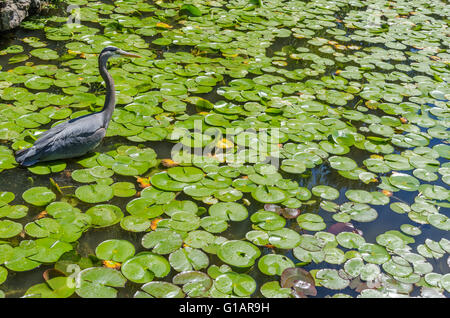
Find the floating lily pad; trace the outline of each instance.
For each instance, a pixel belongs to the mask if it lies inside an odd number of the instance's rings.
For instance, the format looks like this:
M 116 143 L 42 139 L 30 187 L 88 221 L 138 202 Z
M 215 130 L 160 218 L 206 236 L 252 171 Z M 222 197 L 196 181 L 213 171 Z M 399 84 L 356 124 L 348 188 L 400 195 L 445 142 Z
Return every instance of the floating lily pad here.
M 120 223 L 121 227 L 127 231 L 134 232 L 143 232 L 147 230 L 151 227 L 151 221 L 145 218 L 138 216 L 132 215 L 128 215 L 130 216 L 126 216 L 120 220 Z
M 194 167 L 174 167 L 169 169 L 168 168 L 167 174 L 173 179 L 180 182 L 196 182 L 201 180 L 204 176 L 204 174 L 202 170 Z
M 34 241 L 35 245 L 35 253 L 29 256 L 29 259 L 32 260 L 44 263 L 53 263 L 59 260 L 60 257 L 65 253 L 72 250 L 73 246 L 70 244 L 59 240 L 54 238 L 41 238 Z
M 173 278 L 172 282 L 177 285 L 182 285 L 183 292 L 185 292 L 188 296 L 193 297 L 204 297 L 206 293 L 212 286 L 212 281 L 210 277 L 205 273 L 198 271 L 187 271 L 176 274 Z
M 42 175 L 53 173 L 56 173 L 62 171 L 66 168 L 66 163 L 62 162 L 53 162 L 49 163 L 41 163 L 28 168 L 28 170 L 35 174 Z
M 169 261 L 172 267 L 178 272 L 194 270 L 199 270 L 205 268 L 209 265 L 209 259 L 207 255 L 202 251 L 194 248 L 188 247 L 179 249 L 169 255 Z
M 320 197 L 324 199 L 330 200 L 334 200 L 338 198 L 339 196 L 339 191 L 329 186 L 324 185 L 320 185 L 312 188 L 311 192 L 315 195 Z
M 306 213 L 304 213 L 297 217 L 297 221 L 301 228 L 311 231 L 320 231 L 324 229 L 325 229 L 326 225 L 324 222 L 322 217 L 316 214 Z
M 226 242 L 221 245 L 219 249 L 217 254 L 220 259 L 226 263 L 238 267 L 249 267 L 253 265 L 256 259 L 260 256 L 261 252 L 257 247 L 252 244 L 248 242 L 242 241 L 231 240 Z
M 375 264 L 382 264 L 390 259 L 390 255 L 383 246 L 378 245 L 376 244 L 366 243 L 359 247 L 359 250 L 364 260 L 370 263 Z
M 98 245 L 95 251 L 97 257 L 104 260 L 109 260 L 117 262 L 122 262 L 134 255 L 135 251 L 134 246 L 130 242 L 123 240 L 118 240 L 112 239 L 114 240 L 108 240 L 104 241 Z
M 75 192 L 75 196 L 79 199 L 84 202 L 91 203 L 98 203 L 108 201 L 113 198 L 114 194 L 113 188 L 107 185 L 97 184 L 87 185 L 78 187 Z
M 291 249 L 297 246 L 300 242 L 301 237 L 300 236 L 297 232 L 291 229 L 287 228 L 282 228 L 282 229 L 271 231 L 268 232 L 269 236 L 269 243 L 278 248 L 285 249 Z
M 366 242 L 364 238 L 358 234 L 351 232 L 340 232 L 336 237 L 336 239 L 340 245 L 346 248 L 353 249 L 351 248 L 356 248 L 356 249 L 363 245 Z
M 110 186 L 112 187 L 114 196 L 119 197 L 130 197 L 135 195 L 136 193 L 135 185 L 129 182 L 117 182 L 113 184 Z
M 142 245 L 146 248 L 152 248 L 153 253 L 162 254 L 168 254 L 175 251 L 180 247 L 182 243 L 182 239 L 180 235 L 172 230 L 164 229 L 158 229 L 158 230 L 150 232 L 144 235 L 142 239 Z
M 101 204 L 93 207 L 87 210 L 86 214 L 90 216 L 92 225 L 96 227 L 105 227 L 113 225 L 119 222 L 124 215 L 120 208 L 114 205 L 105 204 Z
M 241 274 L 233 272 L 227 272 L 215 278 L 214 287 L 219 291 L 224 294 L 241 296 L 242 297 L 251 295 L 255 291 L 256 287 L 256 283 L 254 279 L 250 276 L 246 274 Z
M 281 287 L 279 282 L 277 281 L 270 281 L 272 282 L 267 282 L 262 285 L 260 289 L 262 295 L 267 298 L 289 298 L 291 294 L 291 289 L 289 288 L 283 288 Z
M 291 288 L 295 293 L 298 297 L 313 296 L 317 296 L 317 291 L 315 286 L 316 284 L 314 279 L 311 273 L 301 268 L 291 267 L 293 268 L 288 268 L 284 270 L 281 276 L 280 280 L 282 288 Z
M 268 254 L 260 258 L 258 262 L 258 267 L 263 274 L 270 275 L 277 275 L 281 276 L 281 275 L 286 268 L 294 267 L 294 263 L 290 259 L 285 256 L 276 254 Z
M 402 190 L 409 191 L 415 191 L 419 188 L 420 184 L 420 182 L 414 177 L 407 174 L 399 173 L 392 175 L 389 179 L 390 183 L 394 186 Z
M 44 206 L 53 201 L 56 199 L 56 195 L 49 189 L 46 187 L 36 187 L 29 189 L 22 194 L 22 198 L 28 203 L 38 206 Z
M 251 215 L 251 220 L 255 225 L 264 230 L 276 230 L 280 229 L 284 227 L 286 223 L 286 220 L 275 212 L 265 211 L 259 211 Z
M 12 201 L 13 201 L 15 197 L 14 193 L 10 192 L 0 192 L 0 206 L 2 206 L 6 205 Z
M 357 168 L 357 164 L 356 163 L 353 159 L 345 157 L 333 156 L 328 159 L 332 168 L 339 170 L 348 171 Z
M 147 252 L 143 252 L 129 259 L 122 264 L 121 270 L 123 274 L 127 279 L 137 283 L 147 283 L 153 280 L 154 277 L 165 277 L 170 271 L 170 265 L 168 261 L 162 256 Z
M 163 172 L 155 174 L 151 178 L 151 184 L 159 189 L 169 191 L 180 191 L 184 189 L 188 184 L 187 184 L 183 182 L 179 182 L 171 178 L 170 177 L 167 172 Z
M 233 202 L 222 202 L 212 205 L 209 209 L 209 214 L 212 216 L 220 217 L 226 220 L 236 221 L 236 222 L 245 220 L 248 216 L 248 212 L 246 207 L 244 205 Z
M 0 238 L 4 239 L 13 237 L 19 234 L 22 230 L 22 225 L 19 223 L 13 221 L 7 220 L 1 220 L 0 223 Z
M 275 187 L 267 186 L 259 186 L 258 188 L 252 191 L 252 197 L 256 200 L 263 203 L 279 203 L 285 200 L 287 197 L 286 193 L 282 190 Z
M 345 279 L 340 276 L 339 275 L 337 270 L 329 269 L 320 269 L 316 274 L 316 280 L 323 286 L 330 289 L 336 290 L 340 290 L 345 288 L 350 284 L 349 280 Z
M 39 58 L 43 60 L 49 60 L 56 59 L 59 57 L 56 51 L 46 48 L 40 48 L 30 51 L 30 53 L 31 55 Z
M 181 6 L 180 10 L 180 14 L 185 14 L 190 16 L 199 17 L 203 14 L 201 12 L 195 5 L 189 4 L 185 4 Z
M 56 277 L 46 281 L 45 283 L 37 284 L 29 288 L 25 293 L 24 297 L 29 298 L 67 298 L 71 296 L 75 291 L 75 281 L 73 277 Z
M 148 297 L 161 298 L 183 298 L 184 294 L 181 289 L 181 288 L 173 284 L 167 282 L 161 281 L 153 281 L 143 285 L 141 288 L 145 293 L 139 291 L 135 294 L 134 298 L 144 298 Z
M 117 295 L 117 290 L 113 287 L 124 287 L 127 279 L 119 272 L 110 268 L 93 267 L 95 268 L 87 268 L 78 273 L 77 279 L 79 282 L 76 289 L 76 294 L 83 298 L 115 298 Z

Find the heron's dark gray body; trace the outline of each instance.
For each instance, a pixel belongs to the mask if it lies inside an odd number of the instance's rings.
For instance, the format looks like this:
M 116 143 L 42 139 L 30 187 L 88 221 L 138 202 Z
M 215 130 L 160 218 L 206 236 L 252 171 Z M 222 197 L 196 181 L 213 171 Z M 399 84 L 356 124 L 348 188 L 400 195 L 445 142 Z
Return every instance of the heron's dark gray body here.
M 38 162 L 42 162 L 47 161 L 77 157 L 84 155 L 99 145 L 106 133 L 106 128 L 102 126 L 103 121 L 99 113 L 96 113 L 73 119 L 56 126 L 44 133 L 40 137 L 31 148 L 21 150 L 16 153 L 16 161 L 25 166 L 30 166 Z
M 56 126 L 43 133 L 31 148 L 23 149 L 16 152 L 16 161 L 23 166 L 30 166 L 40 162 L 77 157 L 84 155 L 98 146 L 104 137 L 115 106 L 115 92 L 113 79 L 106 70 L 106 62 L 109 57 L 118 55 L 137 56 L 114 47 L 106 47 L 99 56 L 99 65 L 100 73 L 106 84 L 107 89 L 107 93 L 102 111 L 72 119 Z

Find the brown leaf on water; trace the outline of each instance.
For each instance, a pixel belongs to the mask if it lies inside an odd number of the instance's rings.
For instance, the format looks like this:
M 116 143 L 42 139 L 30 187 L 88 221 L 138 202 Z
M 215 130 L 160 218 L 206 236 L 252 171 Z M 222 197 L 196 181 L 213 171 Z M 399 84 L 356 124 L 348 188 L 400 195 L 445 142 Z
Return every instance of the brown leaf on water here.
M 48 213 L 45 209 L 44 211 L 41 211 L 35 218 L 35 219 L 39 219 L 44 218 L 48 215 Z
M 171 159 L 162 159 L 161 162 L 162 165 L 166 167 L 175 167 L 179 165 L 179 163 L 174 161 Z
M 142 188 L 146 188 L 150 186 L 151 186 L 150 179 L 151 178 L 144 178 L 138 177 L 137 179 L 137 183 L 138 182 L 140 187 Z
M 155 218 L 157 219 L 153 219 L 151 222 L 151 227 L 150 225 L 151 230 L 156 230 L 157 226 L 157 224 L 163 219 L 161 218 Z
M 293 219 L 299 216 L 301 212 L 301 210 L 297 208 L 285 208 L 281 211 L 281 215 L 287 219 Z
M 118 269 L 122 268 L 121 267 L 121 263 L 113 261 L 107 260 L 103 260 L 105 261 L 102 261 L 103 266 L 107 268 Z
M 291 288 L 295 297 L 302 298 L 306 298 L 306 296 L 316 296 L 317 292 L 314 279 L 312 275 L 307 271 L 301 268 L 288 268 L 283 271 L 280 279 L 280 283 L 281 287 L 286 288 Z
M 363 235 L 363 232 L 360 230 L 354 227 L 355 226 L 351 223 L 338 222 L 330 226 L 327 231 L 331 233 L 336 235 L 342 232 L 351 232 L 356 233 L 360 235 Z

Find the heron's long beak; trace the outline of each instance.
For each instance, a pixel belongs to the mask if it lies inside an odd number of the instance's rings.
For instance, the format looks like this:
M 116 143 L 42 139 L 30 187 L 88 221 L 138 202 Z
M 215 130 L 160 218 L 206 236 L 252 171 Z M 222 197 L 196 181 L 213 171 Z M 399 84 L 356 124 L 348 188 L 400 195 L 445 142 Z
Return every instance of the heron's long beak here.
M 141 56 L 136 54 L 127 52 L 122 50 L 118 51 L 119 54 L 124 56 L 137 58 L 141 58 Z

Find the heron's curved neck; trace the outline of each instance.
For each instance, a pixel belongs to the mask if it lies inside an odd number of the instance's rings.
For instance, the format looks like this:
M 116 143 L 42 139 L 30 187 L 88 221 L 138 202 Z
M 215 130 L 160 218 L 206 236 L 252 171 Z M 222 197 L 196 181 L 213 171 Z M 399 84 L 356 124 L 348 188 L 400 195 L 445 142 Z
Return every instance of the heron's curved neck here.
M 104 106 L 101 112 L 103 113 L 104 123 L 105 127 L 107 127 L 111 119 L 115 106 L 115 88 L 113 79 L 108 72 L 106 67 L 108 56 L 100 56 L 99 61 L 99 68 L 100 74 L 105 82 L 106 86 L 106 93 Z

